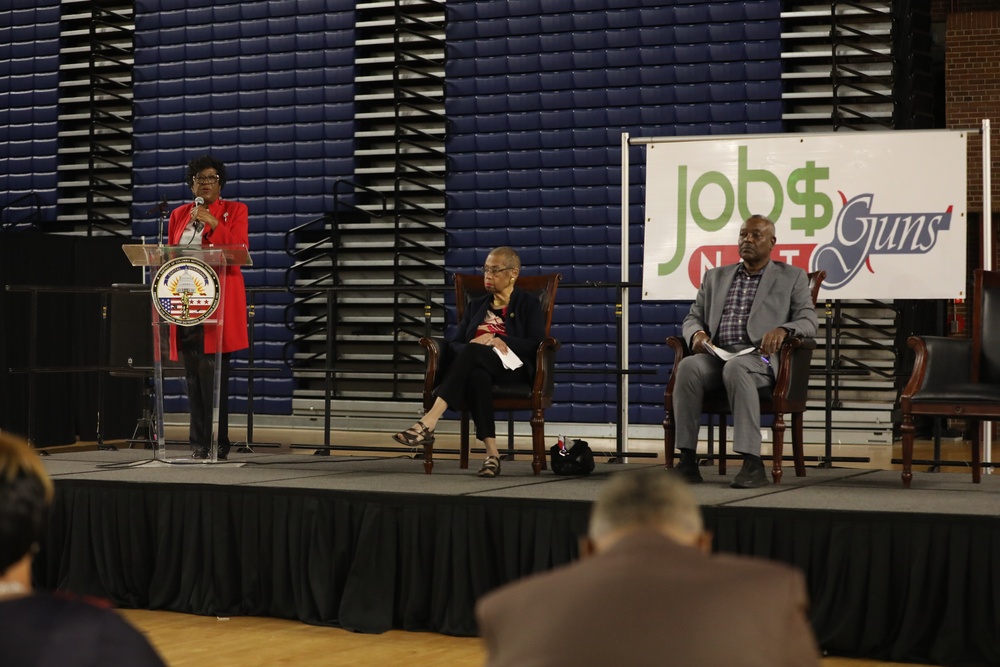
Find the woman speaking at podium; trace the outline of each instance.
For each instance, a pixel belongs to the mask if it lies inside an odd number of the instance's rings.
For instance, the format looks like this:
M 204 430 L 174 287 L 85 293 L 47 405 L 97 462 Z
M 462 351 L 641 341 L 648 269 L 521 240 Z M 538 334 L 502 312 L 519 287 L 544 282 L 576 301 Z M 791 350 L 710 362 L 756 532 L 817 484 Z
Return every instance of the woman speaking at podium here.
M 228 437 L 228 410 L 230 353 L 248 348 L 246 301 L 244 281 L 240 266 L 225 266 L 224 287 L 219 308 L 224 309 L 222 332 L 218 332 L 215 324 L 199 324 L 185 327 L 171 326 L 170 359 L 177 360 L 178 349 L 183 357 L 190 410 L 190 440 L 193 459 L 208 459 L 212 438 L 212 421 L 215 356 L 220 344 L 221 350 L 218 447 L 217 457 L 226 460 L 231 444 Z M 206 154 L 191 161 L 187 168 L 187 182 L 194 196 L 194 200 L 173 210 L 169 218 L 168 241 L 170 245 L 203 247 L 216 246 L 248 246 L 248 210 L 245 204 L 221 199 L 221 192 L 226 183 L 225 164 Z

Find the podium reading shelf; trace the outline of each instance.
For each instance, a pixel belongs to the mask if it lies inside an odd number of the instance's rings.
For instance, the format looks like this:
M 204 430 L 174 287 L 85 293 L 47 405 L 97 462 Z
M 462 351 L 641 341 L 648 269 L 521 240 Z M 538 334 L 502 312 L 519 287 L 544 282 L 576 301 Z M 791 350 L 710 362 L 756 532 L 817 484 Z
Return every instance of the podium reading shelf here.
M 225 317 L 224 298 L 227 266 L 243 266 L 253 264 L 245 246 L 171 246 L 131 244 L 122 247 L 133 266 L 155 268 L 151 283 L 152 337 L 156 416 L 154 456 L 157 460 L 174 463 L 215 463 L 218 459 L 218 439 L 221 363 L 221 334 Z M 216 336 L 212 405 L 211 440 L 207 459 L 190 459 L 192 449 L 189 440 L 167 442 L 164 431 L 164 371 L 179 368 L 183 376 L 183 359 L 170 361 L 171 331 L 178 327 L 189 327 L 203 324 L 205 337 Z M 189 410 L 180 426 L 191 433 L 190 414 Z

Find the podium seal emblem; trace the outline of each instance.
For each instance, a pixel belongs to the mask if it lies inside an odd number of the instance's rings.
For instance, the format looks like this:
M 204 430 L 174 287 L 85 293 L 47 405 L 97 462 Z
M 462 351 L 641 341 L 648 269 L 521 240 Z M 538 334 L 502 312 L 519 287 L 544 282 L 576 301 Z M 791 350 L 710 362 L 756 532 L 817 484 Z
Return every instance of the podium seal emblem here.
M 153 280 L 152 289 L 153 303 L 160 316 L 166 321 L 181 326 L 193 326 L 202 322 L 211 316 L 218 307 L 220 301 L 219 278 L 213 268 L 203 261 L 188 257 L 178 257 L 164 263 L 157 272 Z

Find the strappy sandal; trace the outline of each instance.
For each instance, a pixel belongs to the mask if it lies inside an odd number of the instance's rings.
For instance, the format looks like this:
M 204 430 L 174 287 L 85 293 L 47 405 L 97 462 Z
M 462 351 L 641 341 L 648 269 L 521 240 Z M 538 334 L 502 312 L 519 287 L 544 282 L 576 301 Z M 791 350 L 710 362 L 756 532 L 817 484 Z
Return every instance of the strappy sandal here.
M 426 427 L 421 421 L 417 421 L 414 425 L 405 431 L 394 434 L 393 439 L 401 444 L 411 447 L 419 447 L 433 444 L 435 440 L 434 431 Z
M 501 470 L 500 459 L 495 456 L 487 456 L 481 468 L 477 474 L 479 477 L 492 478 L 499 476 Z

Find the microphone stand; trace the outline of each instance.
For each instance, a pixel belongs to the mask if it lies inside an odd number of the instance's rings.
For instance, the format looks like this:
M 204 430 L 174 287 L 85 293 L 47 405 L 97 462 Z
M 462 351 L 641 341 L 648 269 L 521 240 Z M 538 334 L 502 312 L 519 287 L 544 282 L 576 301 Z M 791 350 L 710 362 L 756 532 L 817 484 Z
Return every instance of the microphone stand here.
M 158 204 L 159 216 L 158 250 L 162 261 L 166 239 L 166 226 L 168 202 L 165 196 L 163 196 Z M 152 275 L 150 274 L 149 278 L 151 282 Z

